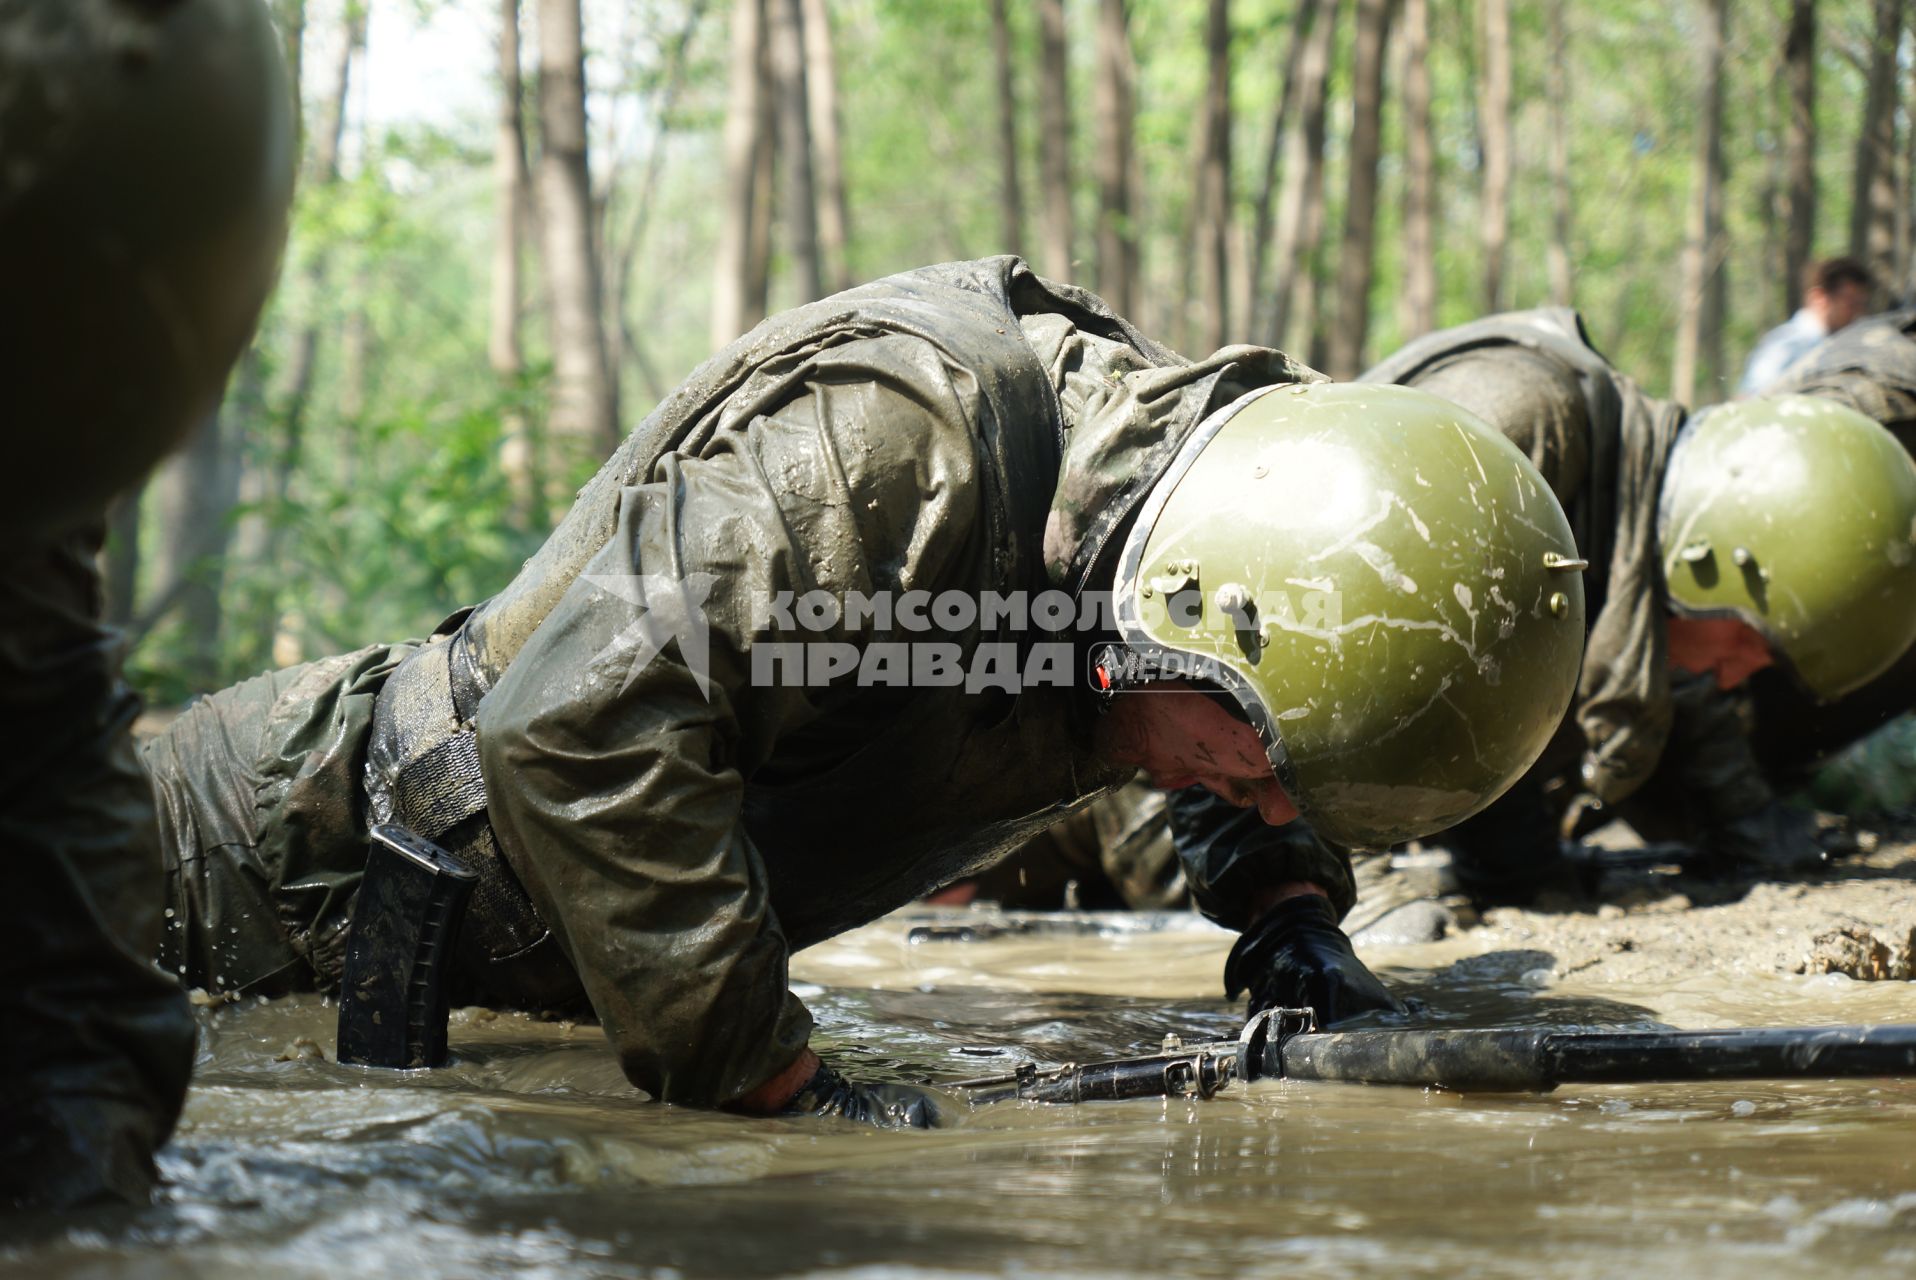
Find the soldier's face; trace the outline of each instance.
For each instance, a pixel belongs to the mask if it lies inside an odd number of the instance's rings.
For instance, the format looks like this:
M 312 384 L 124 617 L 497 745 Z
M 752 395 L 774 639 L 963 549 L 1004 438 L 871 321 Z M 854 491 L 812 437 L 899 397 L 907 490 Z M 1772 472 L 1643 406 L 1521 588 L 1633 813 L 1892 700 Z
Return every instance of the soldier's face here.
M 1727 690 L 1737 687 L 1759 671 L 1773 665 L 1774 658 L 1763 636 L 1742 621 L 1731 618 L 1673 618 L 1669 619 L 1667 630 L 1669 657 L 1672 665 L 1692 674 L 1713 674 L 1719 689 Z
M 1870 302 L 1869 290 L 1860 284 L 1848 282 L 1829 290 L 1810 290 L 1807 299 L 1830 333 L 1839 331 L 1863 316 Z
M 1197 784 L 1238 807 L 1256 808 L 1267 823 L 1278 826 L 1297 818 L 1298 810 L 1272 772 L 1266 753 L 1254 730 L 1202 694 L 1187 687 L 1170 687 L 1120 696 L 1101 731 L 1101 754 L 1114 763 L 1141 768 L 1154 786 L 1168 791 Z

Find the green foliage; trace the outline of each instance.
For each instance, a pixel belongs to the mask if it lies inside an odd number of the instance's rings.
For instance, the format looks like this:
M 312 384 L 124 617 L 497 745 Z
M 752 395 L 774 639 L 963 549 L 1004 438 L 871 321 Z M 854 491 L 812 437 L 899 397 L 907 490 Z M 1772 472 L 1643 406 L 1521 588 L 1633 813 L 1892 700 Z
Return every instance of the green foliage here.
M 544 536 L 512 518 L 512 496 L 498 461 L 505 419 L 540 407 L 530 393 L 516 392 L 464 406 L 409 403 L 362 423 L 351 444 L 360 466 L 314 479 L 299 496 L 261 514 L 284 534 L 282 558 L 274 565 L 256 567 L 261 581 L 237 585 L 290 605 L 309 652 L 347 649 L 372 641 L 421 634 L 451 610 L 483 599 L 503 586 Z
M 1837 754 L 1818 770 L 1807 789 L 1810 799 L 1821 809 L 1859 817 L 1872 817 L 1907 811 L 1916 806 L 1916 717 L 1903 716 Z

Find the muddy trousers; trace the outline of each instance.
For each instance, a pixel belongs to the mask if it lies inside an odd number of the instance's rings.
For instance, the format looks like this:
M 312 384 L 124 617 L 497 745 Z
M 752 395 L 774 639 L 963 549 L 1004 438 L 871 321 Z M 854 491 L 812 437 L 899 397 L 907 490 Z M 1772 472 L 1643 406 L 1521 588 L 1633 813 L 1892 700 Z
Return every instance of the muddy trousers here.
M 153 1153 L 172 1131 L 184 1098 L 194 1054 L 194 1022 L 182 989 L 152 964 L 162 926 L 161 875 L 149 792 L 129 735 L 138 702 L 119 679 L 119 638 L 101 624 L 101 587 L 94 561 L 100 539 L 98 528 L 58 539 L 31 539 L 8 548 L 10 562 L 0 580 L 0 718 L 9 740 L 0 756 L 0 1131 L 0 1204 L 60 1207 L 145 1200 L 154 1177 Z
M 158 808 L 167 918 L 159 952 L 162 967 L 187 986 L 231 997 L 337 990 L 354 906 L 366 865 L 369 810 L 364 781 L 377 704 L 390 675 L 416 647 L 415 643 L 376 646 L 263 675 L 198 700 L 140 753 Z M 478 897 L 456 942 L 452 997 L 457 1003 L 584 1013 L 587 1007 L 577 978 L 551 942 L 508 962 L 490 963 L 480 954 L 474 924 L 488 904 Z

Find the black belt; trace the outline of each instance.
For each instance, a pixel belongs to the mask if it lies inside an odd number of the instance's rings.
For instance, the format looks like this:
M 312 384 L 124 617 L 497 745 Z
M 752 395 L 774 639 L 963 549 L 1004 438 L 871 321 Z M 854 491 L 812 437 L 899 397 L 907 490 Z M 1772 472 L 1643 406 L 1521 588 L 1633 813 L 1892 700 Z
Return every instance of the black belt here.
M 477 875 L 461 951 L 487 963 L 514 959 L 550 939 L 550 931 L 500 850 L 486 811 L 487 802 L 474 721 L 489 683 L 471 656 L 462 627 L 435 639 L 403 661 L 386 682 L 377 702 L 365 776 L 373 823 L 395 823 L 447 849 Z M 457 614 L 448 626 L 464 621 Z

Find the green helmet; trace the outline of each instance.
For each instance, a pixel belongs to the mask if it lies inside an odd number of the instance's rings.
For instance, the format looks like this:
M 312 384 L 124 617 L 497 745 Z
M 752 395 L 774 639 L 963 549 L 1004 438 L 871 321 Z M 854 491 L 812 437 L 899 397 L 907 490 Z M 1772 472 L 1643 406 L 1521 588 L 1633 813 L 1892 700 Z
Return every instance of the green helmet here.
M 1916 466 L 1887 430 L 1853 410 L 1820 398 L 1794 395 L 1739 401 L 1701 413 L 1684 428 L 1666 470 L 1659 516 L 1659 537 L 1671 608 L 1684 616 L 1736 616 L 1762 632 L 1809 692 L 1828 700 L 1855 689 L 1890 667 L 1916 639 Z
M 1481 810 L 1509 787 L 1539 756 L 1570 705 L 1585 635 L 1581 567 L 1565 514 L 1535 468 L 1514 446 L 1469 413 L 1428 393 L 1393 386 L 1309 384 L 1264 389 L 1222 408 L 1201 424 L 1149 496 L 1124 547 L 1113 593 L 1116 616 L 1131 670 L 1208 680 L 1233 694 L 1263 741 L 1278 777 L 1305 817 L 1328 839 L 1372 848 L 1441 830 Z
M 0 378 L 9 479 L 0 482 L 0 524 L 38 530 L 103 506 L 216 408 L 228 372 L 252 333 L 283 244 L 296 155 L 292 106 L 277 38 L 260 0 L 0 0 Z

